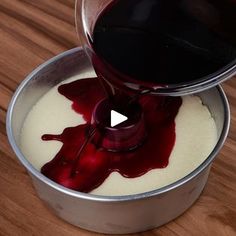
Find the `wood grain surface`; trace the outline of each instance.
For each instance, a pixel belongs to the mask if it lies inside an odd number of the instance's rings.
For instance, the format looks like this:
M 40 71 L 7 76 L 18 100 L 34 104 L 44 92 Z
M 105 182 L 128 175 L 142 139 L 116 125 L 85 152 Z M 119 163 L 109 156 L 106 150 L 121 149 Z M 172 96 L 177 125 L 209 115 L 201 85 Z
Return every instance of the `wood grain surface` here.
M 38 235 L 57 236 L 64 235 L 68 236 L 79 235 L 87 236 L 96 234 L 79 229 L 64 222 L 51 214 L 37 196 L 26 171 L 17 160 L 11 149 L 6 136 L 5 121 L 8 104 L 16 88 L 29 72 L 41 63 L 59 53 L 79 45 L 76 35 L 74 24 L 74 0 L 0 0 L 0 235 L 21 235 Z M 178 235 L 198 235 L 231 236 L 236 235 L 236 82 L 235 78 L 224 83 L 224 88 L 228 96 L 231 106 L 232 123 L 228 139 L 213 166 L 206 188 L 197 203 L 183 215 L 170 223 L 158 229 L 140 234 L 144 236 L 153 235 L 167 236 Z

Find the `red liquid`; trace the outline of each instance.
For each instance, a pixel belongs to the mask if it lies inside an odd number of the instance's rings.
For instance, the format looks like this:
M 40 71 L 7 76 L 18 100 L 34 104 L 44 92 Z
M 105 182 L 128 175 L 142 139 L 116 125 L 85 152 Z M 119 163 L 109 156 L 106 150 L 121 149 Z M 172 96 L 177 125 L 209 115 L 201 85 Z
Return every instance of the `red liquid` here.
M 93 34 L 91 39 L 91 46 L 94 50 L 93 61 L 96 72 L 112 83 L 120 87 L 127 87 L 127 82 L 135 84 L 142 85 L 146 88 L 153 89 L 157 86 L 162 86 L 191 83 L 200 80 L 205 80 L 205 76 L 211 75 L 227 66 L 236 59 L 236 32 L 235 28 L 236 16 L 236 0 L 230 0 L 134 0 L 114 0 L 103 11 L 98 18 L 94 27 Z M 140 90 L 136 87 L 131 89 Z
M 98 79 L 94 78 L 89 78 L 63 85 L 59 87 L 59 92 L 73 102 L 72 106 L 75 111 L 82 114 L 87 124 L 66 128 L 61 135 L 43 135 L 42 140 L 58 140 L 64 144 L 54 159 L 43 166 L 41 172 L 46 176 L 56 182 L 66 187 L 83 192 L 89 192 L 101 185 L 111 172 L 116 171 L 125 177 L 132 178 L 140 176 L 155 168 L 163 168 L 168 165 L 169 157 L 175 143 L 175 118 L 182 103 L 182 99 L 179 97 L 174 98 L 168 97 L 157 97 L 146 95 L 139 98 L 139 102 L 143 109 L 147 135 L 145 142 L 141 146 L 134 150 L 125 152 L 109 152 L 100 147 L 95 145 L 91 139 L 81 153 L 81 146 L 84 145 L 91 127 L 90 122 L 95 105 L 102 99 L 106 97 L 100 84 Z

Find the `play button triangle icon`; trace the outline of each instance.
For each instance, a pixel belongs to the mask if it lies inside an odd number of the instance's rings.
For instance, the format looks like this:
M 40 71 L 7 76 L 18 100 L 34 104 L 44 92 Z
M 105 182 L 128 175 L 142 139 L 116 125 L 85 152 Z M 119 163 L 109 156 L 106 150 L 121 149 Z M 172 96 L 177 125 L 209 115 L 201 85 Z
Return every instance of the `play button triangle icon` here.
M 111 110 L 111 127 L 117 126 L 118 125 L 127 120 L 128 120 L 128 117 L 125 116 L 113 110 Z

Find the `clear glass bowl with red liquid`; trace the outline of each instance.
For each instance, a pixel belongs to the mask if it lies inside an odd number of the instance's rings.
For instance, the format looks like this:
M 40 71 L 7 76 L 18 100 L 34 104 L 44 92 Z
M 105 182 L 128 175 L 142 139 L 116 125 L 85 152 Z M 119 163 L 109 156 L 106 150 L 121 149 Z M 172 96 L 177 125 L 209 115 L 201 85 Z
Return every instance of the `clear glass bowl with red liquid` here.
M 92 62 L 97 74 L 112 85 L 124 89 L 133 90 L 140 93 L 147 92 L 154 94 L 175 95 L 183 95 L 201 91 L 212 87 L 233 76 L 236 71 L 236 32 L 235 28 L 236 16 L 236 2 L 232 0 L 200 0 L 194 1 L 188 0 L 77 0 L 76 7 L 76 18 L 78 34 L 84 48 Z

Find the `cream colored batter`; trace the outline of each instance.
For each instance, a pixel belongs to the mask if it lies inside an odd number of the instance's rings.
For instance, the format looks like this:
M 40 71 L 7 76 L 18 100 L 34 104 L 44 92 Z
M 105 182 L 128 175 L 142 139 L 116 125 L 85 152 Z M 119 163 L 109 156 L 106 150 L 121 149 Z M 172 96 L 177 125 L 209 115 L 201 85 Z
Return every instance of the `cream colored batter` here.
M 169 160 L 169 165 L 165 168 L 152 170 L 140 177 L 136 178 L 125 178 L 116 172 L 111 173 L 104 183 L 90 193 L 100 195 L 127 195 L 149 191 L 168 185 L 184 177 L 195 169 L 206 159 L 213 149 L 217 141 L 217 132 L 215 123 L 207 107 L 203 105 L 200 98 L 196 96 L 187 96 L 183 98 L 183 103 L 176 118 L 176 142 Z M 43 165 L 51 160 L 61 148 L 62 143 L 55 141 L 46 142 L 41 140 L 41 136 L 46 133 L 55 134 L 60 134 L 67 127 L 75 126 L 84 123 L 82 116 L 72 110 L 71 105 L 71 101 L 58 93 L 56 85 L 39 100 L 29 113 L 22 128 L 21 139 L 21 150 L 25 156 L 38 171 Z M 81 75 L 73 77 L 64 82 L 67 82 L 83 78 L 96 76 L 92 73 L 85 73 Z

